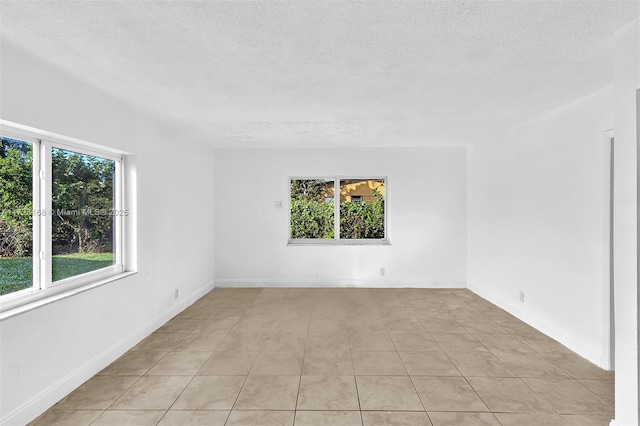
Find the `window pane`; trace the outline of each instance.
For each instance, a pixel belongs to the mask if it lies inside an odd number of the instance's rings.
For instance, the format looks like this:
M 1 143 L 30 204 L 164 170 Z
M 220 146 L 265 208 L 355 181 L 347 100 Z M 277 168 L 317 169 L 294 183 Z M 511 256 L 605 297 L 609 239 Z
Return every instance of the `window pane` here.
M 304 180 L 291 180 L 290 189 L 291 196 L 290 203 L 291 208 L 290 235 L 290 239 L 330 239 L 334 238 L 334 180 L 324 179 L 308 179 Z
M 115 264 L 114 247 L 114 187 L 115 161 L 59 149 L 52 148 L 52 249 L 53 253 L 52 264 L 52 281 L 56 281 L 99 269 Z
M 7 294 L 33 286 L 33 187 L 32 183 L 33 169 L 33 152 L 31 143 L 4 137 L 0 137 L 0 295 Z
M 342 179 L 340 183 L 340 239 L 385 239 L 384 219 L 385 211 L 385 189 L 384 180 L 378 179 Z

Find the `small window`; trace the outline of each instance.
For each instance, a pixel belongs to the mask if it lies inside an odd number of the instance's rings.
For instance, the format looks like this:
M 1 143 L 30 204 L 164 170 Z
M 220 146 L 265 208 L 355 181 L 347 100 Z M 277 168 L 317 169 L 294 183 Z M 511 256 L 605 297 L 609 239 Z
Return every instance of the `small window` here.
M 348 244 L 387 243 L 385 206 L 386 188 L 386 178 L 376 178 L 343 179 L 335 177 L 313 179 L 290 179 L 290 243 L 343 243 Z

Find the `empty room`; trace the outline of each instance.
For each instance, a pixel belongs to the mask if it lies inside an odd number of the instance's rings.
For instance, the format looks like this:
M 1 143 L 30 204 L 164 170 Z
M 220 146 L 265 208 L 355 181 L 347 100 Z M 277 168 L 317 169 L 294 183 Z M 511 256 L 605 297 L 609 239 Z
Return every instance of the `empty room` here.
M 630 1 L 0 1 L 0 425 L 432 425 L 436 426 L 639 425 L 638 165 L 640 85 L 640 2 Z

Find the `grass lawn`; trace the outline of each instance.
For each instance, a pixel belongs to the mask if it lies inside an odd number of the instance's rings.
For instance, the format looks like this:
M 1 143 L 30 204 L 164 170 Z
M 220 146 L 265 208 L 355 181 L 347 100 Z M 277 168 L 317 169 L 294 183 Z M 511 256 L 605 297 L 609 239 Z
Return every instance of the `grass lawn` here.
M 92 271 L 109 266 L 113 264 L 113 253 L 84 253 L 82 254 L 60 255 L 53 256 L 52 262 L 53 282 L 66 278 Z M 0 258 L 0 295 L 6 294 L 27 288 L 32 286 L 32 257 L 25 257 L 23 258 Z

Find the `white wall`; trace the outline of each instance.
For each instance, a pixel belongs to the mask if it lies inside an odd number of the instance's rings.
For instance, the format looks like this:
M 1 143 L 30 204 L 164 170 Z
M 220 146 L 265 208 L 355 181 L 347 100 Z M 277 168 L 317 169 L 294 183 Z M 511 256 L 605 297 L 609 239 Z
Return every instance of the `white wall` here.
M 435 148 L 363 149 L 218 149 L 215 156 L 216 231 L 215 256 L 216 286 L 299 286 L 327 286 L 336 285 L 359 286 L 466 286 L 466 147 Z M 387 202 L 389 246 L 288 246 L 288 177 L 325 176 L 387 176 Z M 283 200 L 283 209 L 275 209 L 276 200 Z M 385 276 L 379 274 L 379 267 L 387 268 Z
M 639 395 L 638 342 L 638 214 L 638 138 L 639 112 L 636 106 L 636 92 L 640 87 L 640 20 L 636 20 L 616 32 L 615 71 L 615 120 L 616 136 L 615 173 L 616 187 L 615 191 L 614 242 L 615 257 L 614 262 L 615 284 L 616 352 L 615 356 L 616 370 L 616 409 L 615 425 L 639 425 L 638 402 Z
M 603 345 L 604 289 L 604 239 L 605 209 L 603 192 L 605 186 L 604 153 L 604 131 L 613 127 L 613 89 L 609 87 L 530 121 L 506 134 L 496 136 L 495 141 L 474 147 L 469 154 L 470 207 L 469 242 L 469 287 L 482 296 L 513 313 L 595 363 L 602 364 Z M 525 303 L 519 302 L 519 291 L 525 291 Z
M 0 325 L 0 423 L 9 425 L 26 423 L 90 377 L 213 286 L 213 221 L 210 215 L 204 218 L 201 213 L 214 211 L 213 192 L 205 189 L 213 180 L 213 151 L 205 149 L 183 133 L 177 132 L 53 69 L 8 43 L 3 43 L 1 54 L 1 118 L 7 120 L 134 153 L 137 160 L 138 201 L 133 213 L 138 217 L 138 274 L 2 321 Z M 174 289 L 179 288 L 181 297 L 174 299 Z
M 615 33 L 615 74 L 613 85 L 535 119 L 505 134 L 498 133 L 493 142 L 475 147 L 469 152 L 469 287 L 482 296 L 513 313 L 593 362 L 606 367 L 608 350 L 606 324 L 608 301 L 606 248 L 605 153 L 603 131 L 615 127 L 615 152 L 614 235 L 616 418 L 612 425 L 638 425 L 638 313 L 637 200 L 638 182 L 636 90 L 640 87 L 640 25 L 637 19 Z M 518 302 L 519 290 L 525 291 L 525 303 Z

